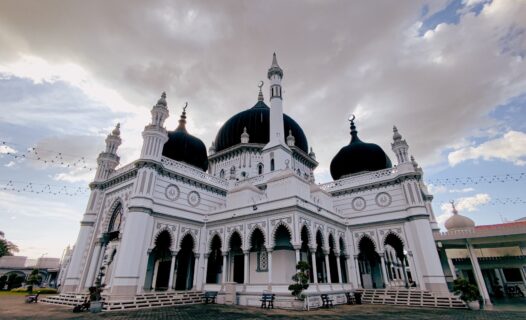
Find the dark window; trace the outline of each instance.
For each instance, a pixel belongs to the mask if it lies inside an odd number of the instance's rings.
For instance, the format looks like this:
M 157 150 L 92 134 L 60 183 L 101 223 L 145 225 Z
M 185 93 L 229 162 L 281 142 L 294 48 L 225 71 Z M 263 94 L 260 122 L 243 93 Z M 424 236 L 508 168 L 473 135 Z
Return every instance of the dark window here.
M 521 274 L 520 269 L 516 268 L 510 268 L 506 269 L 503 269 L 503 272 L 507 282 L 523 282 Z
M 274 163 L 274 159 L 271 159 L 270 164 L 270 171 L 274 171 L 275 167 Z

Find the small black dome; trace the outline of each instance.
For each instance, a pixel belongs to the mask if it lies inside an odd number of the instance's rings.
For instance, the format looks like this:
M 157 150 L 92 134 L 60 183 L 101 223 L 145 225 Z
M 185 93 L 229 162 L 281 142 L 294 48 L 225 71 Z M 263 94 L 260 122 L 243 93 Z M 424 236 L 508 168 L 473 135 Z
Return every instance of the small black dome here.
M 168 131 L 168 139 L 163 148 L 162 155 L 174 160 L 184 162 L 205 171 L 208 169 L 208 158 L 205 144 L 199 139 L 188 133 L 185 127 L 186 121 L 186 116 L 184 111 L 179 121 L 179 125 L 175 131 Z
M 218 132 L 215 141 L 216 152 L 220 151 L 241 143 L 240 138 L 245 126 L 250 137 L 248 142 L 265 144 L 269 142 L 269 125 L 270 109 L 263 101 L 259 101 L 251 108 L 241 112 L 235 115 L 225 122 Z M 308 153 L 308 144 L 307 139 L 301 127 L 288 115 L 284 114 L 283 117 L 285 135 L 287 136 L 290 130 L 295 138 L 295 146 Z
M 351 134 L 352 138 L 350 144 L 342 148 L 333 159 L 330 166 L 331 175 L 335 181 L 346 175 L 367 171 L 375 171 L 390 168 L 392 167 L 392 163 L 381 147 L 372 143 L 366 143 L 360 140 L 355 129 L 354 122 L 351 122 Z

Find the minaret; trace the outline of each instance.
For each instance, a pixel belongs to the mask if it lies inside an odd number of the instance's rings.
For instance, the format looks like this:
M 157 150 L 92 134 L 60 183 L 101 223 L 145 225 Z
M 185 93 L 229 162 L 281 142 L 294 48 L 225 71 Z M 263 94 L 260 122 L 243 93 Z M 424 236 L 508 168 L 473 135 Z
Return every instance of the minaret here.
M 283 77 L 283 71 L 280 67 L 277 62 L 276 54 L 274 53 L 271 67 L 269 68 L 267 76 L 270 81 L 270 120 L 269 143 L 264 147 L 267 149 L 279 145 L 285 145 L 285 139 L 283 117 L 282 92 L 281 81 Z
M 283 77 L 283 71 L 280 67 L 277 62 L 276 54 L 274 53 L 271 67 L 269 68 L 267 76 L 270 81 L 270 104 L 269 141 L 263 149 L 263 159 L 266 164 L 264 167 L 270 171 L 288 169 L 288 164 L 292 162 L 292 152 L 285 140 L 286 139 L 284 131 L 284 119 L 282 101 L 282 92 L 281 81 Z
M 105 141 L 106 143 L 106 147 L 105 151 L 100 153 L 97 159 L 98 166 L 95 177 L 95 181 L 102 181 L 106 180 L 109 176 L 115 169 L 118 166 L 120 158 L 117 154 L 117 150 L 120 145 L 122 141 L 120 137 L 120 124 L 118 123 L 114 129 L 107 137 Z
M 396 154 L 398 162 L 398 166 L 399 165 L 403 163 L 409 162 L 408 151 L 409 146 L 408 145 L 405 140 L 402 140 L 402 136 L 401 135 L 398 131 L 396 126 L 393 126 L 393 141 L 395 141 L 391 144 L 393 152 Z
M 163 147 L 168 139 L 167 131 L 164 127 L 164 123 L 169 115 L 166 99 L 166 94 L 164 91 L 156 105 L 154 105 L 151 111 L 152 118 L 151 123 L 146 126 L 142 134 L 143 138 L 143 144 L 141 152 L 141 159 L 148 159 L 158 161 L 162 160 L 161 159 Z

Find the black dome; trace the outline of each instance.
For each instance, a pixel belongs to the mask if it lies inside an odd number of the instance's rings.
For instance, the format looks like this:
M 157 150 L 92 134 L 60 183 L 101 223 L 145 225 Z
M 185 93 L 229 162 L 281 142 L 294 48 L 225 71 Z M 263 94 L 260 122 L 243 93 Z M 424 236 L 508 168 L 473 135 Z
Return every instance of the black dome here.
M 333 159 L 330 166 L 331 175 L 335 181 L 346 175 L 367 171 L 374 171 L 391 168 L 392 164 L 389 158 L 385 153 L 380 146 L 372 143 L 367 143 L 363 142 L 359 139 L 353 122 L 351 122 L 351 134 L 352 138 L 350 144 L 342 148 Z
M 168 131 L 168 139 L 163 148 L 162 155 L 174 160 L 184 162 L 205 171 L 208 169 L 208 158 L 205 144 L 199 139 L 188 133 L 185 128 L 186 118 L 184 111 L 176 131 Z
M 241 142 L 240 137 L 246 126 L 250 143 L 258 143 L 265 144 L 269 142 L 269 119 L 270 109 L 263 101 L 259 101 L 255 106 L 239 113 L 230 118 L 219 130 L 215 140 L 215 148 L 217 152 L 238 144 Z M 300 126 L 290 116 L 283 114 L 284 124 L 285 140 L 288 135 L 290 129 L 295 139 L 295 146 L 308 153 L 308 143 L 304 133 Z

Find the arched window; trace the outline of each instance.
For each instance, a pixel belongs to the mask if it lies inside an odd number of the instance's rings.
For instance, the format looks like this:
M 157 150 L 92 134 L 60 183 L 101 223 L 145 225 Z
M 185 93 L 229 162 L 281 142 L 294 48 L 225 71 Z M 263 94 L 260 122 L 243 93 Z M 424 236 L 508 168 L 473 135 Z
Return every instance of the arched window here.
M 275 167 L 275 164 L 274 159 L 271 159 L 270 164 L 270 171 L 274 171 Z
M 263 173 L 263 165 L 264 164 L 260 163 L 257 165 L 258 171 L 258 175 L 264 174 Z
M 221 169 L 220 174 L 219 173 L 220 178 L 224 178 L 225 177 L 225 173 L 224 169 Z
M 119 231 L 120 229 L 122 218 L 123 209 L 121 204 L 118 204 L 112 214 L 108 228 L 108 232 L 110 232 Z
M 236 171 L 236 170 L 235 166 L 232 166 L 230 170 L 230 174 L 233 175 L 235 175 Z

